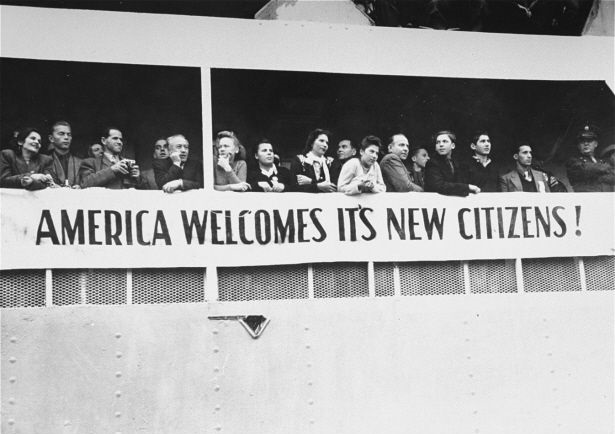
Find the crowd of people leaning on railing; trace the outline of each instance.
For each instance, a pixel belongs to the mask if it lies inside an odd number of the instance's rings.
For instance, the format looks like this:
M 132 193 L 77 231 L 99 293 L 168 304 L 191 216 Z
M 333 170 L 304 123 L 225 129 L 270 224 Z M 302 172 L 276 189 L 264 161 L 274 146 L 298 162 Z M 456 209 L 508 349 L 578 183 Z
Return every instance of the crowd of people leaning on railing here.
M 506 165 L 491 159 L 491 140 L 488 131 L 478 131 L 468 144 L 474 155 L 462 162 L 453 157 L 457 139 L 452 131 L 439 131 L 434 134 L 430 146 L 411 146 L 407 137 L 401 133 L 394 134 L 384 143 L 376 136 L 368 135 L 357 144 L 346 138 L 338 142 L 335 158 L 328 156 L 330 132 L 316 128 L 309 133 L 302 153 L 293 157 L 291 163 L 282 165 L 271 140 L 260 139 L 249 154 L 232 131 L 220 131 L 214 137 L 213 156 L 214 189 L 220 191 L 343 193 L 349 195 L 386 192 L 435 192 L 446 195 L 465 196 L 482 192 L 564 192 L 569 190 L 555 175 L 533 161 L 531 144 L 520 142 L 511 155 L 514 168 L 508 172 L 500 169 Z M 160 189 L 167 193 L 203 188 L 203 163 L 190 152 L 189 142 L 183 134 L 176 134 L 160 138 L 154 143 L 152 169 L 142 171 L 136 161 L 122 156 L 124 140 L 121 130 L 114 127 L 105 129 L 99 143 L 89 146 L 88 158 L 83 159 L 71 154 L 72 137 L 70 124 L 61 120 L 53 125 L 49 134 L 48 156 L 41 152 L 43 134 L 35 128 L 25 128 L 16 134 L 16 149 L 2 149 L 0 157 L 0 187 L 32 190 L 58 187 L 79 188 L 102 187 L 112 189 Z M 567 178 L 574 192 L 615 191 L 615 145 L 606 146 L 598 155 L 598 132 L 592 125 L 585 125 L 576 136 L 578 154 L 566 162 Z

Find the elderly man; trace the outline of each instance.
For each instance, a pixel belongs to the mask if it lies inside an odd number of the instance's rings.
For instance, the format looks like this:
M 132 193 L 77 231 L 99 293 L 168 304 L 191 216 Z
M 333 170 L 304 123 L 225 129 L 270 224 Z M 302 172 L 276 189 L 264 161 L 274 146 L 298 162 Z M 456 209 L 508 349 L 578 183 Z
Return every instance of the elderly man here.
M 104 150 L 104 154 L 100 157 L 89 158 L 82 161 L 79 171 L 80 184 L 82 188 L 95 187 L 102 187 L 113 189 L 142 188 L 142 180 L 139 167 L 134 160 L 126 159 L 121 157 L 121 153 L 123 149 L 123 136 L 121 131 L 113 126 L 104 130 L 101 140 Z
M 614 190 L 615 182 L 615 172 L 612 166 L 605 161 L 596 158 L 595 153 L 598 143 L 598 134 L 596 129 L 586 124 L 577 136 L 577 147 L 579 155 L 571 158 L 566 163 L 567 174 L 569 181 L 575 192 L 609 192 Z
M 549 177 L 546 173 L 532 168 L 532 149 L 529 145 L 524 143 L 518 146 L 513 156 L 516 161 L 516 167 L 509 172 L 499 177 L 499 184 L 501 192 L 550 192 Z
M 156 183 L 160 189 L 167 193 L 171 193 L 178 191 L 203 188 L 203 167 L 201 162 L 195 159 L 189 158 L 189 141 L 181 134 L 176 134 L 167 138 L 169 153 L 169 158 L 154 160 L 153 165 Z
M 407 138 L 404 134 L 399 133 L 389 137 L 388 152 L 380 162 L 380 167 L 385 184 L 387 192 L 420 192 L 424 190 L 412 181 L 411 176 L 403 162 L 408 158 L 409 152 L 409 142 Z
M 78 175 L 79 170 L 82 160 L 71 153 L 72 133 L 70 124 L 65 121 L 58 121 L 53 124 L 48 138 L 49 143 L 52 148 L 50 155 L 53 160 L 53 170 L 56 176 L 57 181 L 60 186 L 75 188 L 79 188 Z

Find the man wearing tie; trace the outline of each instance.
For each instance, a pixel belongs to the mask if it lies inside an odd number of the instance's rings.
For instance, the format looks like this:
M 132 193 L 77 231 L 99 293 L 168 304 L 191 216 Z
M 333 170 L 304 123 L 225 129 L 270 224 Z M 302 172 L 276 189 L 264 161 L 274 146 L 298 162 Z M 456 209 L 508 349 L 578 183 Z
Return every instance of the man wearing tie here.
M 79 169 L 79 174 L 80 184 L 82 188 L 95 187 L 104 187 L 110 189 L 142 188 L 143 185 L 139 167 L 134 160 L 126 159 L 120 156 L 123 148 L 123 136 L 121 131 L 113 126 L 105 130 L 101 138 L 101 143 L 104 149 L 103 155 L 99 157 L 89 158 L 83 160 Z
M 164 159 L 154 160 L 153 166 L 156 182 L 159 188 L 168 193 L 172 193 L 178 190 L 182 191 L 203 188 L 203 167 L 201 161 L 194 159 L 189 159 L 189 143 L 185 137 L 181 134 L 176 134 L 167 138 L 169 153 L 169 158 Z
M 530 146 L 526 144 L 520 144 L 517 148 L 513 157 L 516 161 L 516 165 L 514 169 L 507 173 L 499 177 L 499 181 L 500 191 L 505 192 L 540 192 L 538 193 L 550 192 L 549 182 L 549 178 L 547 174 L 541 171 L 531 168 L 532 160 L 532 150 Z

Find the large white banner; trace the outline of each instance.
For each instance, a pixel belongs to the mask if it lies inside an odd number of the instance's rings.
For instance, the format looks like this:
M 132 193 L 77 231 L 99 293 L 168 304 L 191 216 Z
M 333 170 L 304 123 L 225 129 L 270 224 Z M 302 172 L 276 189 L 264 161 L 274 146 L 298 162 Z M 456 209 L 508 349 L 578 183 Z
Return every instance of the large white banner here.
M 37 192 L 2 190 L 2 269 L 52 268 L 109 268 L 229 266 L 341 261 L 413 261 L 611 255 L 615 252 L 614 219 L 614 194 L 608 193 L 546 194 L 496 193 L 460 198 L 424 193 L 388 193 L 350 197 L 339 194 L 318 194 L 226 193 L 197 191 L 168 195 L 158 191 L 117 191 L 101 189 L 76 190 L 50 189 Z

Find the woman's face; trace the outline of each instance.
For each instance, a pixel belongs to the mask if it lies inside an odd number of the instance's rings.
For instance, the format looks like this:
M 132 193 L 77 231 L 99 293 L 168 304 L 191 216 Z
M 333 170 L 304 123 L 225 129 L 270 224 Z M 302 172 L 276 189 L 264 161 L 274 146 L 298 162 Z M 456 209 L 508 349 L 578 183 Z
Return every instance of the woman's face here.
M 258 145 L 258 150 L 256 156 L 257 161 L 261 164 L 266 165 L 270 165 L 274 163 L 274 153 L 271 144 L 267 143 L 262 143 Z
M 91 147 L 91 152 L 93 156 L 93 157 L 98 158 L 102 156 L 104 151 L 103 152 L 103 148 L 101 144 L 93 144 Z
M 328 148 L 328 142 L 329 140 L 327 135 L 325 134 L 320 134 L 315 140 L 312 145 L 312 151 L 315 155 L 320 157 L 324 156 Z
M 443 156 L 450 155 L 455 146 L 448 134 L 441 134 L 436 137 L 435 149 L 438 154 Z
M 38 133 L 33 131 L 27 136 L 21 144 L 22 148 L 31 152 L 38 153 L 40 149 L 41 145 L 41 137 Z
M 366 166 L 371 166 L 377 161 L 379 149 L 377 145 L 369 145 L 365 150 L 361 150 L 361 159 L 362 163 Z
M 237 150 L 235 143 L 233 139 L 228 137 L 224 137 L 218 141 L 217 149 L 220 157 L 229 158 L 233 158 Z

